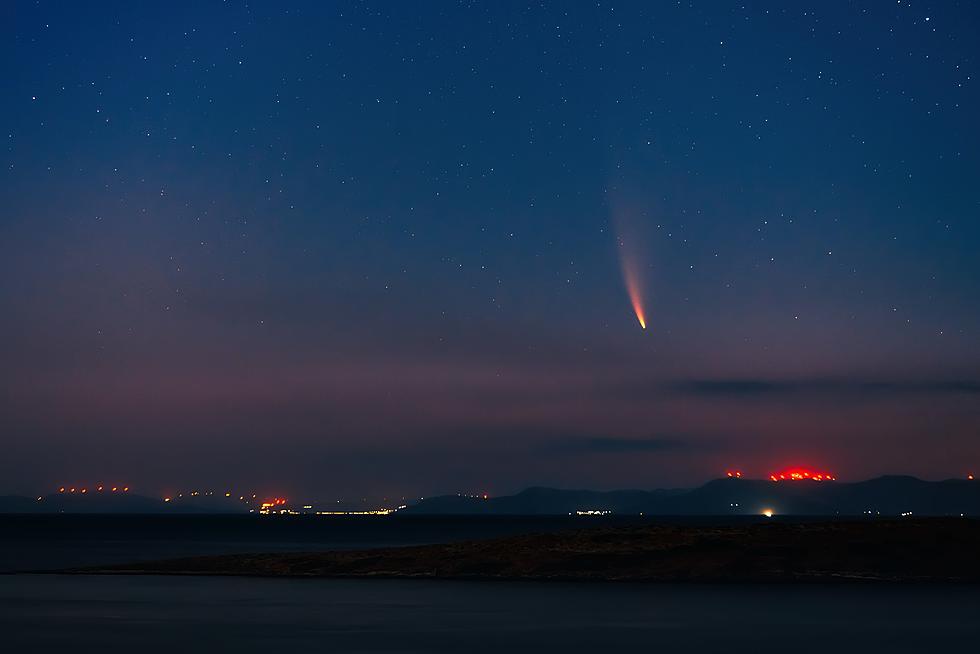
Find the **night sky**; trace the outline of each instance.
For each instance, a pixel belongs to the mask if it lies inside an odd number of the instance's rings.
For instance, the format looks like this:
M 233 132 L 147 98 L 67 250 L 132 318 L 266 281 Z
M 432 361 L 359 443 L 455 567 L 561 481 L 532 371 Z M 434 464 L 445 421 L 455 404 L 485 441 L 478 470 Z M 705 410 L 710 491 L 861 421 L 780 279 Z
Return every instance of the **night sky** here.
M 892 472 L 946 479 L 980 467 L 980 6 L 970 2 L 558 3 L 3 2 L 0 12 L 2 84 L 0 165 L 0 492 L 47 492 L 61 483 L 127 482 L 137 491 L 227 486 L 320 496 L 516 491 L 527 485 L 607 488 L 692 486 L 737 466 L 755 478 L 792 463 L 831 470 L 846 481 Z M 631 280 L 648 326 L 639 327 L 626 281 Z

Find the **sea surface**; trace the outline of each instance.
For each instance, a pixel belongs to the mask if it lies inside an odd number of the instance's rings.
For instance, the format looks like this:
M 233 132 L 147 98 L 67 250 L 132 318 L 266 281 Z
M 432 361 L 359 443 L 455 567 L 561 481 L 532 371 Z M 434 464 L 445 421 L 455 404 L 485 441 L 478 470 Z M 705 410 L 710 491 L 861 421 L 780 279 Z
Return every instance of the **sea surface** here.
M 980 593 L 969 587 L 795 586 L 588 584 L 390 580 L 309 580 L 141 576 L 121 577 L 42 575 L 0 575 L 0 639 L 6 652 L 481 652 L 768 652 L 931 652 L 974 651 L 979 636 Z
M 581 527 L 581 520 L 527 518 L 485 519 L 431 518 L 394 521 L 381 519 L 271 522 L 265 517 L 0 516 L 0 559 L 7 574 L 0 574 L 0 652 L 15 652 L 432 652 L 874 652 L 973 651 L 980 639 L 980 586 L 845 584 L 811 585 L 754 585 L 477 582 L 368 579 L 363 580 L 29 574 L 14 571 L 129 562 L 169 556 L 254 551 L 292 551 L 434 542 Z
M 531 533 L 555 532 L 602 525 L 617 526 L 658 523 L 687 524 L 740 524 L 767 520 L 756 516 L 713 517 L 560 516 L 305 516 L 215 515 L 96 515 L 88 514 L 0 515 L 0 572 L 42 571 L 117 563 L 129 563 L 187 556 L 264 552 L 293 552 L 356 549 L 452 542 Z
M 294 552 L 374 548 L 460 541 L 538 532 L 551 532 L 600 525 L 625 525 L 642 523 L 639 517 L 599 517 L 357 516 L 166 515 L 112 515 L 56 514 L 52 515 L 0 515 L 0 572 L 42 571 L 117 563 L 129 563 L 187 556 L 264 552 Z

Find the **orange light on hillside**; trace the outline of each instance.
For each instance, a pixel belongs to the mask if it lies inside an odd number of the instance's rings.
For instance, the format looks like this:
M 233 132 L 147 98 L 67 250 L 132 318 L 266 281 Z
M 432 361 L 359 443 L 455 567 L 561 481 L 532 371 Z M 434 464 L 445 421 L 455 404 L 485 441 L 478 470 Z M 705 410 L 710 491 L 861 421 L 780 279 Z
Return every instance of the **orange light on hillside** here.
M 836 481 L 836 476 L 829 472 L 824 471 L 820 471 L 804 468 L 790 468 L 782 471 L 770 474 L 770 480 L 774 482 L 783 481 L 799 481 L 803 480 L 820 481 Z
M 726 476 L 729 478 L 741 478 L 743 473 L 739 470 L 729 470 L 731 471 L 726 471 Z

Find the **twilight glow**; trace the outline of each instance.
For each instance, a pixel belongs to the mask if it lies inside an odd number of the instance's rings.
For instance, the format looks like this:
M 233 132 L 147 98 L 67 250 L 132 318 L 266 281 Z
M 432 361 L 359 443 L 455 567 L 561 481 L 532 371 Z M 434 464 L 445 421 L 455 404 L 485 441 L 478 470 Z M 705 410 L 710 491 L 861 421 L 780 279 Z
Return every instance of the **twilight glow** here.
M 796 472 L 852 480 L 890 474 L 959 479 L 980 468 L 977 407 L 980 403 L 980 230 L 975 183 L 980 177 L 979 3 L 760 3 L 278 3 L 0 2 L 0 29 L 11 73 L 3 82 L 0 197 L 0 494 L 32 495 L 65 486 L 88 498 L 112 489 L 215 489 L 236 497 L 409 498 L 448 493 L 507 495 L 533 485 L 595 489 L 689 487 L 729 467 L 755 479 Z

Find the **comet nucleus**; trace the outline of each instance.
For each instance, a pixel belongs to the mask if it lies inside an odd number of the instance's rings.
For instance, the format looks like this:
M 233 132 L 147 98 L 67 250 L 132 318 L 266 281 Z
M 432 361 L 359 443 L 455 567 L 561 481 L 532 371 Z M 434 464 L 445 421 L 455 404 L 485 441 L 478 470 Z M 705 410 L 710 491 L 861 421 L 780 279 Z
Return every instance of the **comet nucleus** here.
M 624 253 L 621 253 L 621 267 L 625 285 L 633 310 L 640 325 L 644 329 L 646 329 L 646 315 L 643 303 L 643 296 L 641 279 L 638 273 L 636 263 Z
M 643 263 L 649 260 L 646 245 L 649 240 L 646 236 L 643 222 L 639 219 L 638 212 L 624 206 L 618 206 L 613 208 L 612 219 L 616 236 L 617 254 L 626 291 L 635 316 L 642 329 L 646 329 L 648 316 L 646 302 L 648 295 L 646 285 L 648 271 Z

